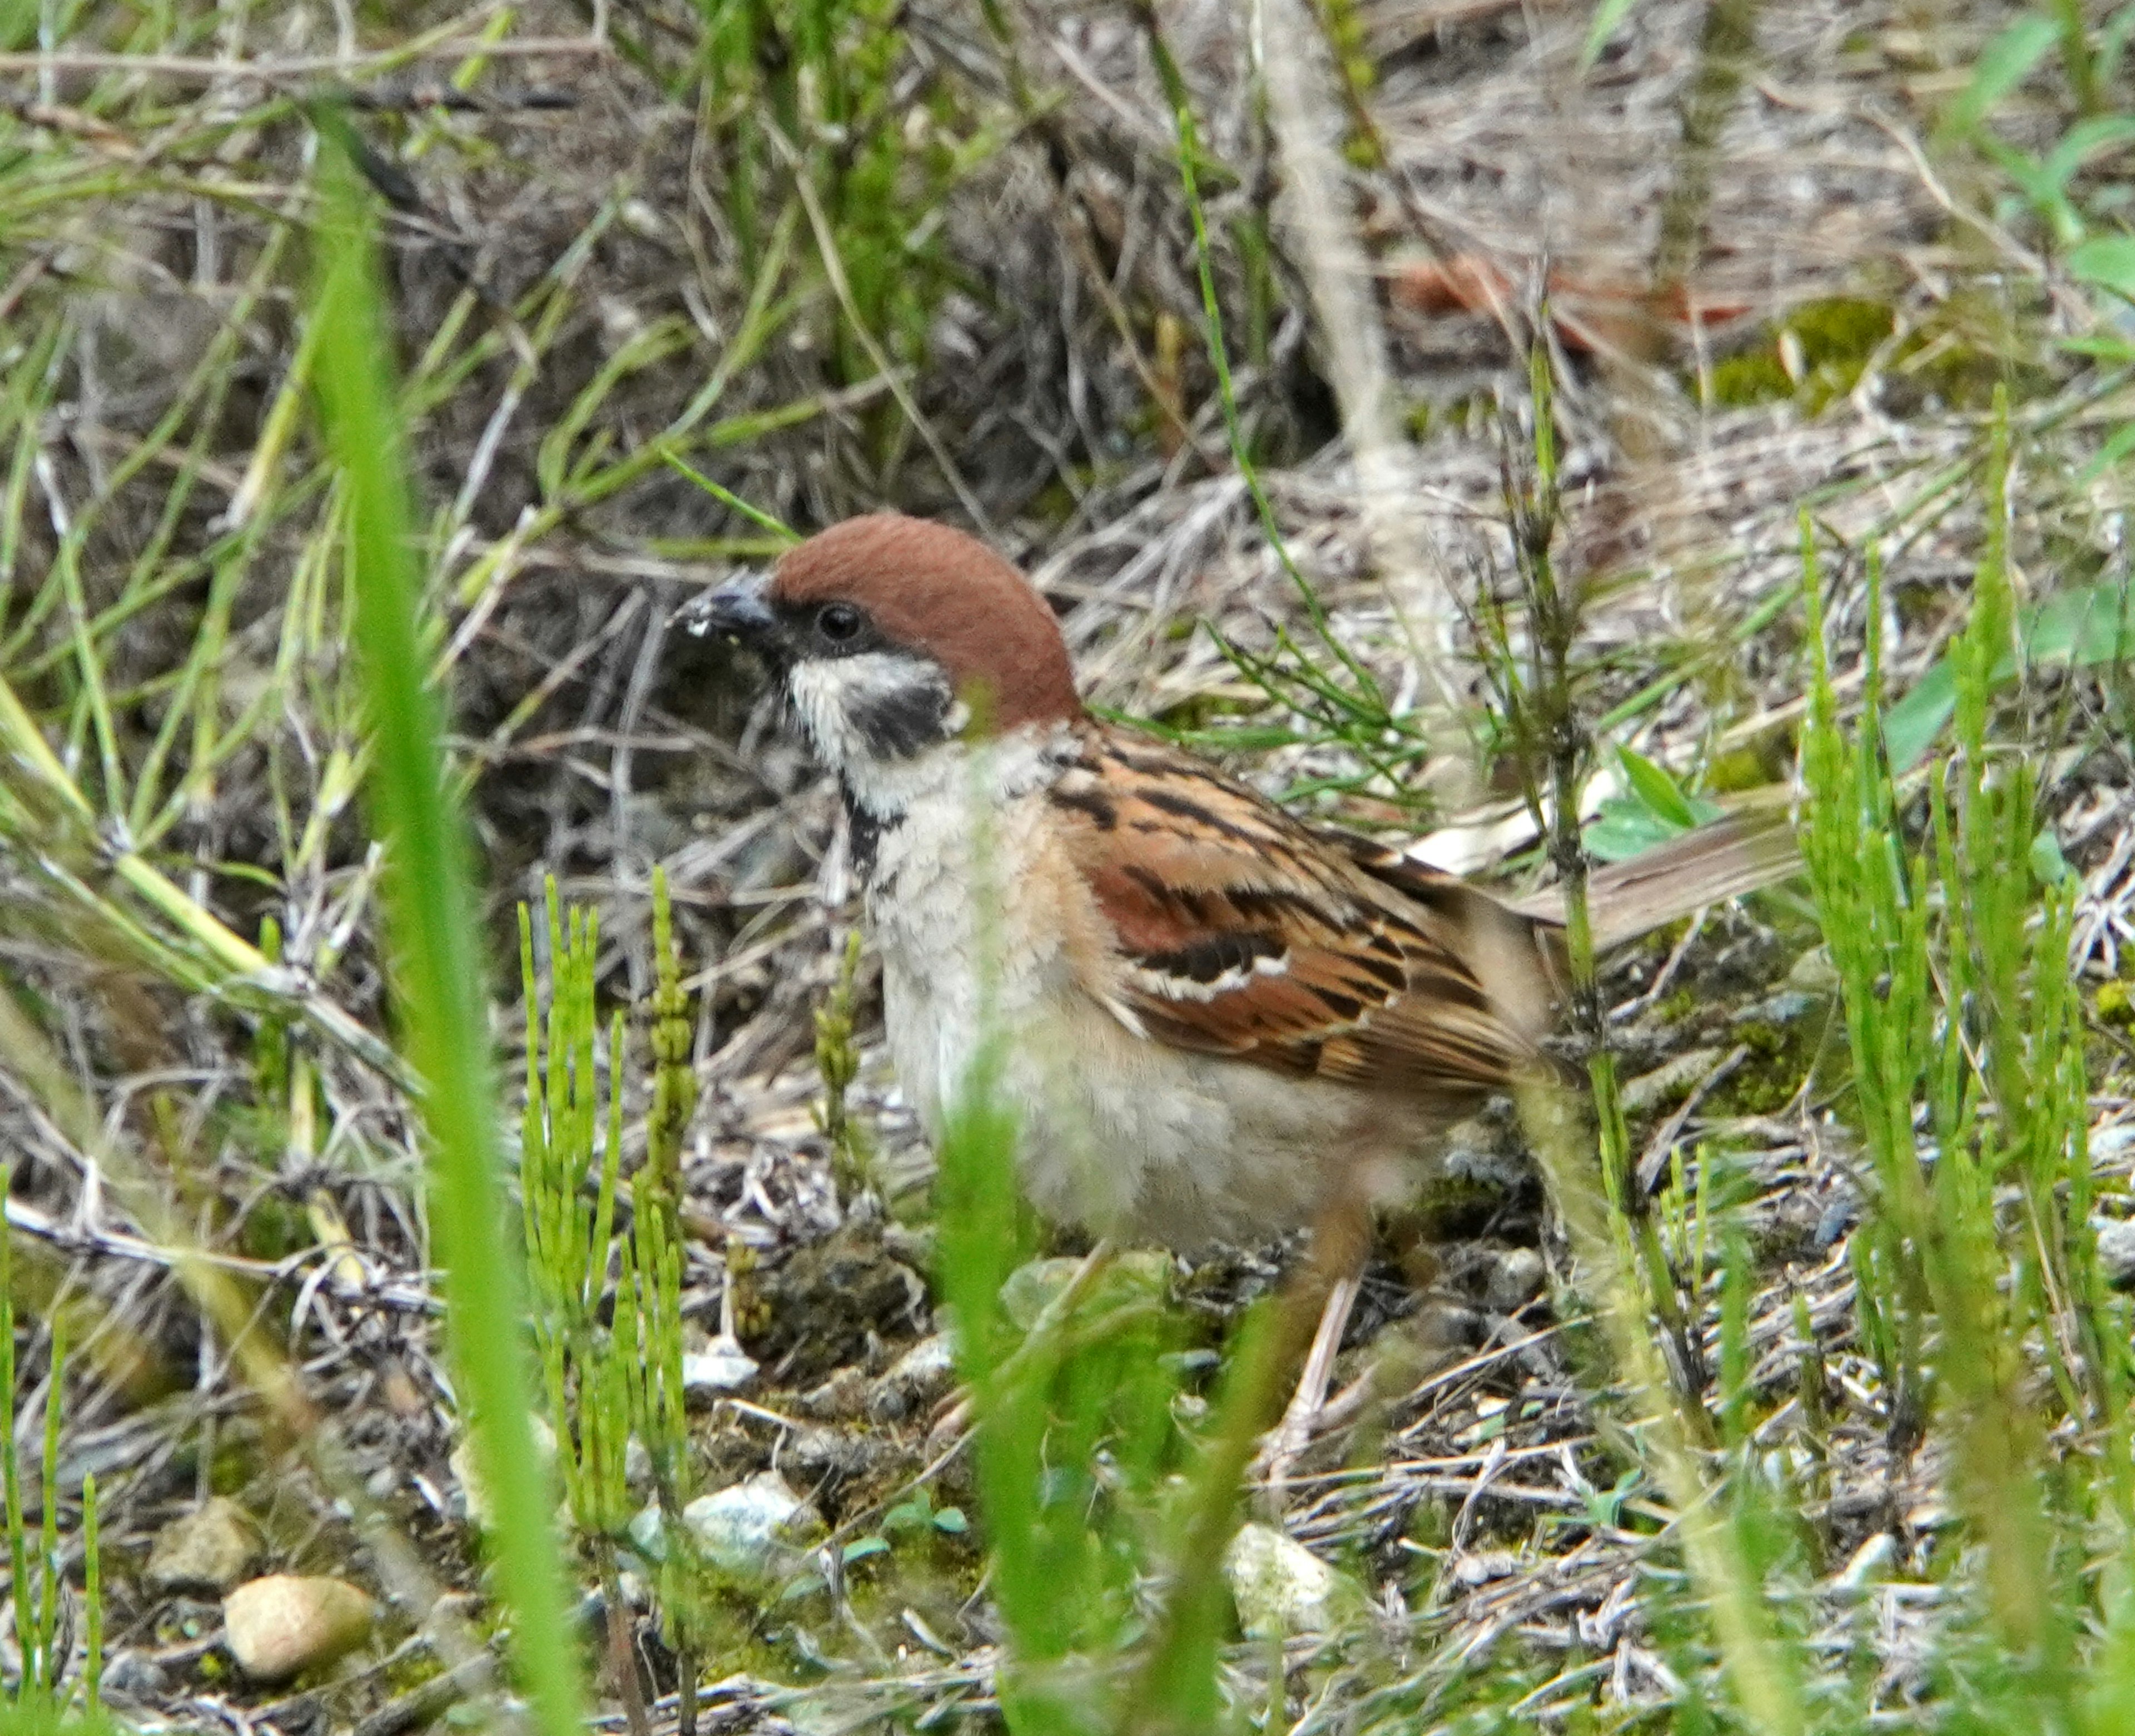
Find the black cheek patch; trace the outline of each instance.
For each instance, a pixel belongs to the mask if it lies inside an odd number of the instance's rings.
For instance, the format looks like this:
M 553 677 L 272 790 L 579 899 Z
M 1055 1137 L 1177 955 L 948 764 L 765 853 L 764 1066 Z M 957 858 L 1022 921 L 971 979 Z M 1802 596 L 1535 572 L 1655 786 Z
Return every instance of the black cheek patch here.
M 845 707 L 848 720 L 871 757 L 879 759 L 906 759 L 944 739 L 948 733 L 946 721 L 954 702 L 946 686 L 931 682 L 917 682 L 893 691 L 851 698 Z

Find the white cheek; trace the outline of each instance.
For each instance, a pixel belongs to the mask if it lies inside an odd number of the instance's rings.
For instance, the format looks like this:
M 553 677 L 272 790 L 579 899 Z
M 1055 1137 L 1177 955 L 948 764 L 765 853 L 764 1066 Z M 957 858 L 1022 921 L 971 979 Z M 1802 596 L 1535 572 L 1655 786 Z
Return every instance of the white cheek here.
M 841 665 L 811 661 L 795 665 L 789 676 L 789 692 L 799 720 L 820 757 L 835 769 L 841 769 L 850 755 L 852 733 L 845 707 L 845 686 L 837 675 Z
M 939 686 L 944 681 L 937 665 L 902 652 L 872 652 L 846 657 L 811 658 L 796 663 L 787 681 L 795 710 L 820 756 L 835 770 L 850 772 L 868 756 L 867 746 L 853 719 L 871 704 L 889 701 L 917 687 Z

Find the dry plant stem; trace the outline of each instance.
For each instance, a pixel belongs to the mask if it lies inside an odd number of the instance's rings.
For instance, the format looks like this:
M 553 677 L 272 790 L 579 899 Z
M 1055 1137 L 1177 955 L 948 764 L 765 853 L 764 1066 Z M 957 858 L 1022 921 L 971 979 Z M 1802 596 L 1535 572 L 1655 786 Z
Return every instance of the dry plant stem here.
M 1338 1277 L 1327 1293 L 1296 1388 L 1282 1417 L 1266 1438 L 1258 1452 L 1257 1480 L 1264 1485 L 1271 1504 L 1279 1509 L 1289 1484 L 1291 1468 L 1329 1414 L 1327 1394 L 1341 1340 L 1361 1289 L 1361 1276 L 1353 1269 Z
M 1700 1397 L 1705 1380 L 1700 1346 L 1633 1170 L 1605 1016 L 1595 982 L 1595 929 L 1587 897 L 1588 861 L 1580 829 L 1581 801 L 1591 738 L 1574 704 L 1571 654 L 1578 628 L 1578 600 L 1558 580 L 1552 551 L 1560 515 L 1552 372 L 1547 352 L 1538 344 L 1529 359 L 1533 406 L 1536 479 L 1530 492 L 1512 495 L 1516 558 L 1529 618 L 1530 663 L 1520 721 L 1531 749 L 1543 756 L 1547 799 L 1530 769 L 1530 800 L 1560 880 L 1570 972 L 1566 1024 L 1584 1048 L 1599 1132 L 1599 1153 L 1607 1199 L 1624 1222 L 1654 1311 L 1668 1336 L 1687 1425 L 1702 1445 L 1713 1445 Z
M 388 1045 L 303 981 L 299 972 L 269 962 L 255 946 L 237 935 L 123 841 L 107 840 L 88 798 L 66 772 L 11 686 L 0 678 L 0 752 L 58 803 L 65 821 L 99 841 L 103 870 L 180 931 L 224 977 L 220 988 L 252 992 L 293 1007 L 322 1035 L 404 1089 L 410 1081 L 406 1069 Z M 109 908 L 80 879 L 65 874 L 62 884 L 113 920 L 113 927 L 130 936 L 141 932 Z M 41 854 L 36 865 L 53 874 L 58 865 Z
M 1697 262 L 1712 196 L 1712 172 L 1716 148 L 1755 46 L 1755 31 L 1759 0 L 1709 0 L 1702 30 L 1697 67 L 1684 102 L 1677 177 L 1663 205 L 1653 277 L 1657 286 L 1673 286 L 1687 280 Z
M 0 75 L 42 75 L 67 72 L 119 73 L 206 84 L 257 80 L 282 82 L 328 76 L 351 77 L 385 71 L 423 61 L 458 61 L 471 57 L 525 59 L 572 56 L 607 56 L 613 51 L 608 42 L 589 37 L 535 37 L 491 40 L 445 35 L 418 38 L 393 49 L 364 56 L 320 56 L 251 61 L 63 50 L 48 53 L 0 53 Z
M 1551 555 L 1558 507 L 1552 381 L 1547 355 L 1538 346 L 1531 357 L 1536 476 L 1532 492 L 1512 492 L 1514 537 L 1532 646 L 1525 696 L 1527 740 L 1545 764 L 1527 769 L 1532 798 L 1540 807 L 1539 777 L 1547 778 L 1547 837 L 1563 885 L 1571 1026 L 1586 1044 L 1595 1109 L 1600 1120 L 1603 1190 L 1595 1190 L 1575 1108 L 1561 1088 L 1537 1075 L 1523 1082 L 1517 1094 L 1527 1127 L 1610 1342 L 1616 1365 L 1649 1423 L 1648 1446 L 1676 1513 L 1687 1565 L 1710 1601 L 1721 1655 L 1743 1717 L 1767 1736 L 1797 1736 L 1808 1729 L 1797 1683 L 1763 1621 L 1760 1587 L 1731 1524 L 1715 1512 L 1693 1450 L 1711 1428 L 1697 1395 L 1670 1382 L 1648 1326 L 1649 1307 L 1658 1311 L 1684 1358 L 1692 1341 L 1650 1217 L 1635 1215 L 1627 1140 L 1595 980 L 1593 924 L 1587 902 L 1587 863 L 1578 822 L 1587 743 L 1573 701 L 1570 656 L 1576 630 L 1576 602 L 1557 583 Z
M 1461 696 L 1449 674 L 1460 614 L 1442 563 L 1415 510 L 1419 482 L 1393 429 L 1393 381 L 1372 268 L 1362 245 L 1348 174 L 1333 143 L 1340 130 L 1340 114 L 1328 90 L 1324 57 L 1317 49 L 1318 20 L 1299 0 L 1262 0 L 1271 41 L 1289 46 L 1267 56 L 1263 67 L 1272 122 L 1285 169 L 1286 196 L 1280 206 L 1295 237 L 1291 253 L 1310 287 L 1356 476 L 1359 507 L 1377 566 L 1426 690 L 1442 713 L 1432 733 L 1441 751 L 1460 751 Z
M 845 316 L 871 362 L 923 443 L 975 526 L 989 538 L 995 535 L 991 520 L 931 420 L 923 415 L 896 367 L 864 321 L 847 279 L 834 229 L 811 183 L 799 152 L 767 115 L 762 120 L 762 129 L 793 177 L 794 189 L 806 211 L 825 274 Z
M 622 1590 L 613 1542 L 603 1537 L 597 1546 L 598 1573 L 602 1588 L 605 1615 L 608 1661 L 631 1736 L 649 1736 L 649 1722 L 637 1671 L 631 1616 Z

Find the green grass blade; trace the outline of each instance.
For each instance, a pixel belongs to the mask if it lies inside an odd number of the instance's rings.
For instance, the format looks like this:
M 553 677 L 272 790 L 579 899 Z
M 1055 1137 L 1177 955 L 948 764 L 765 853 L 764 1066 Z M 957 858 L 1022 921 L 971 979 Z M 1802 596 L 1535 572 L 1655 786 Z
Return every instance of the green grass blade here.
M 579 1692 L 566 1634 L 550 1494 L 531 1439 L 531 1390 L 521 1342 L 523 1276 L 511 1253 L 516 1238 L 499 1233 L 505 1210 L 493 1116 L 496 1099 L 467 837 L 444 786 L 439 697 L 424 684 L 405 475 L 366 195 L 339 140 L 322 154 L 322 207 L 313 315 L 319 332 L 318 385 L 327 440 L 347 492 L 357 609 L 355 635 L 375 745 L 370 798 L 393 864 L 385 890 L 404 1050 L 425 1089 L 421 1103 L 433 1149 L 430 1204 L 441 1255 L 454 1362 L 492 1510 L 498 1584 L 512 1615 L 520 1677 L 544 1730 L 558 1736 L 581 1729 Z

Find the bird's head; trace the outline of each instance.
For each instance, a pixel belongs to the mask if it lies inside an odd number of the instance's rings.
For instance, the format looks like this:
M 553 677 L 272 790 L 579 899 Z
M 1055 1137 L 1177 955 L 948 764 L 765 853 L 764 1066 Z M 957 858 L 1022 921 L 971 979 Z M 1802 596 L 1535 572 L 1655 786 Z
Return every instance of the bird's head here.
M 1083 715 L 1064 642 L 1048 605 L 1014 568 L 975 538 L 943 525 L 885 512 L 844 521 L 792 549 L 767 573 L 731 584 L 685 608 L 680 618 L 692 633 L 726 635 L 759 655 L 783 685 L 816 752 L 856 795 L 895 780 L 898 767 L 980 730 L 996 734 L 1071 722 Z

